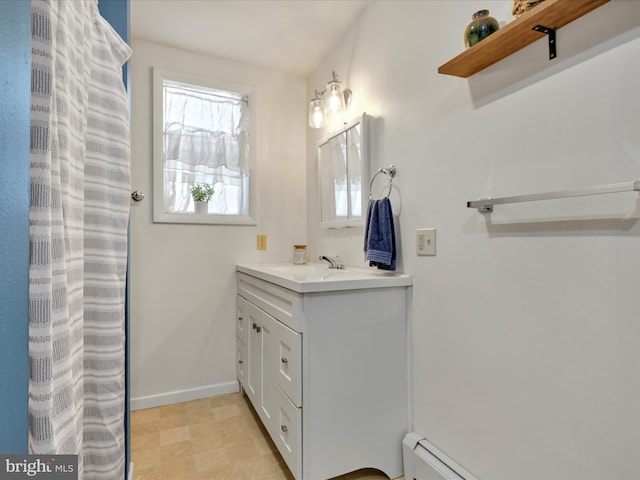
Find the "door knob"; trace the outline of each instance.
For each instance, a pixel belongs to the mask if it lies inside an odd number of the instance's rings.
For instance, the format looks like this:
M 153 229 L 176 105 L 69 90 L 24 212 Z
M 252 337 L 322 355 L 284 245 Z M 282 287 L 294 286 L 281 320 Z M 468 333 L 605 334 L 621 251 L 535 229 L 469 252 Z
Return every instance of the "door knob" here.
M 145 195 L 142 191 L 138 190 L 136 190 L 131 193 L 131 195 L 132 199 L 137 202 L 139 202 L 143 200 Z

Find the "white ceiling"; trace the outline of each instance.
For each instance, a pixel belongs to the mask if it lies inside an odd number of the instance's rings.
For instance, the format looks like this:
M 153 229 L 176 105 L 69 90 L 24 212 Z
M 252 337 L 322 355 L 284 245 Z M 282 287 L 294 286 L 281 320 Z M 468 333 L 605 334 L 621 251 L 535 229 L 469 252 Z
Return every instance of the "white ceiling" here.
M 275 69 L 304 77 L 312 72 L 361 12 L 373 0 L 130 0 L 131 14 L 131 36 L 184 49 L 253 65 Z

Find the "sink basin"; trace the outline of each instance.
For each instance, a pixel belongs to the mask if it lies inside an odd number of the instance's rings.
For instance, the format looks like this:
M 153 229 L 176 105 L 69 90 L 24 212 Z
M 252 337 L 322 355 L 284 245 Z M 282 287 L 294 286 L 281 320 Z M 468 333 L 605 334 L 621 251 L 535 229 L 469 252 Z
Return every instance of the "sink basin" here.
M 237 271 L 268 281 L 300 293 L 371 288 L 378 288 L 396 286 L 407 286 L 412 284 L 411 276 L 392 272 L 387 272 L 375 269 L 358 268 L 332 269 L 326 264 L 315 263 L 300 265 L 282 263 L 278 264 L 266 264 L 240 265 L 236 267 Z
M 339 273 L 345 274 L 347 270 L 330 269 L 328 265 L 318 264 L 290 265 L 288 264 L 283 264 L 279 265 L 274 265 L 270 268 L 264 270 L 270 270 L 285 277 L 295 278 L 297 280 L 302 282 L 317 281 L 322 281 L 327 280 L 331 277 Z

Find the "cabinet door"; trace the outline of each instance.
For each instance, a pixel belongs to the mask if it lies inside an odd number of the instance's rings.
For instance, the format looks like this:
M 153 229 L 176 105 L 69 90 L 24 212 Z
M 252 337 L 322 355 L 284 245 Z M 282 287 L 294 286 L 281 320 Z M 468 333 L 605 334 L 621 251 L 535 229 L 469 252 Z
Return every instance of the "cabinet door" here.
M 302 406 L 302 397 L 301 378 L 302 362 L 301 347 L 302 343 L 301 334 L 294 331 L 276 320 L 275 324 L 276 362 L 276 374 L 275 381 L 289 398 L 293 404 L 298 407 Z
M 237 296 L 237 304 L 236 327 L 236 334 L 239 339 L 246 345 L 248 344 L 249 331 L 251 328 L 248 317 L 246 311 L 248 302 L 242 296 Z
M 249 321 L 250 328 L 249 337 L 249 362 L 247 388 L 249 398 L 266 428 L 271 432 L 273 414 L 275 379 L 275 363 L 276 353 L 273 332 L 275 321 L 271 316 L 254 305 L 246 302 L 246 315 Z
M 249 366 L 247 369 L 247 395 L 255 407 L 258 398 L 262 393 L 262 344 L 259 333 L 257 330 L 259 320 L 256 316 L 257 308 L 247 302 L 245 314 L 251 329 L 249 332 L 249 343 L 247 347 L 249 351 Z
M 274 324 L 277 323 L 270 315 L 263 311 L 258 309 L 260 313 L 260 332 L 262 347 L 262 376 L 261 395 L 259 403 L 259 414 L 267 430 L 271 433 L 273 425 L 273 413 L 275 401 L 274 397 L 275 391 L 275 366 L 276 344 L 274 336 Z
M 236 357 L 237 363 L 236 368 L 236 372 L 238 380 L 244 389 L 247 390 L 248 386 L 247 385 L 248 373 L 247 375 L 248 359 L 248 348 L 240 339 L 236 338 Z

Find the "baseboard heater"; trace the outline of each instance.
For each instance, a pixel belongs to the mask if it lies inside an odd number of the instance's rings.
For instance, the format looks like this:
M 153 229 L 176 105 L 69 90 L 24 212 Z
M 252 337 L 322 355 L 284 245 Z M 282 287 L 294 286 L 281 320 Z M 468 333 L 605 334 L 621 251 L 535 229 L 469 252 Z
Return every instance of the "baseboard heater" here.
M 478 479 L 438 449 L 423 436 L 415 432 L 411 432 L 406 435 L 403 442 L 404 480 L 478 480 Z

